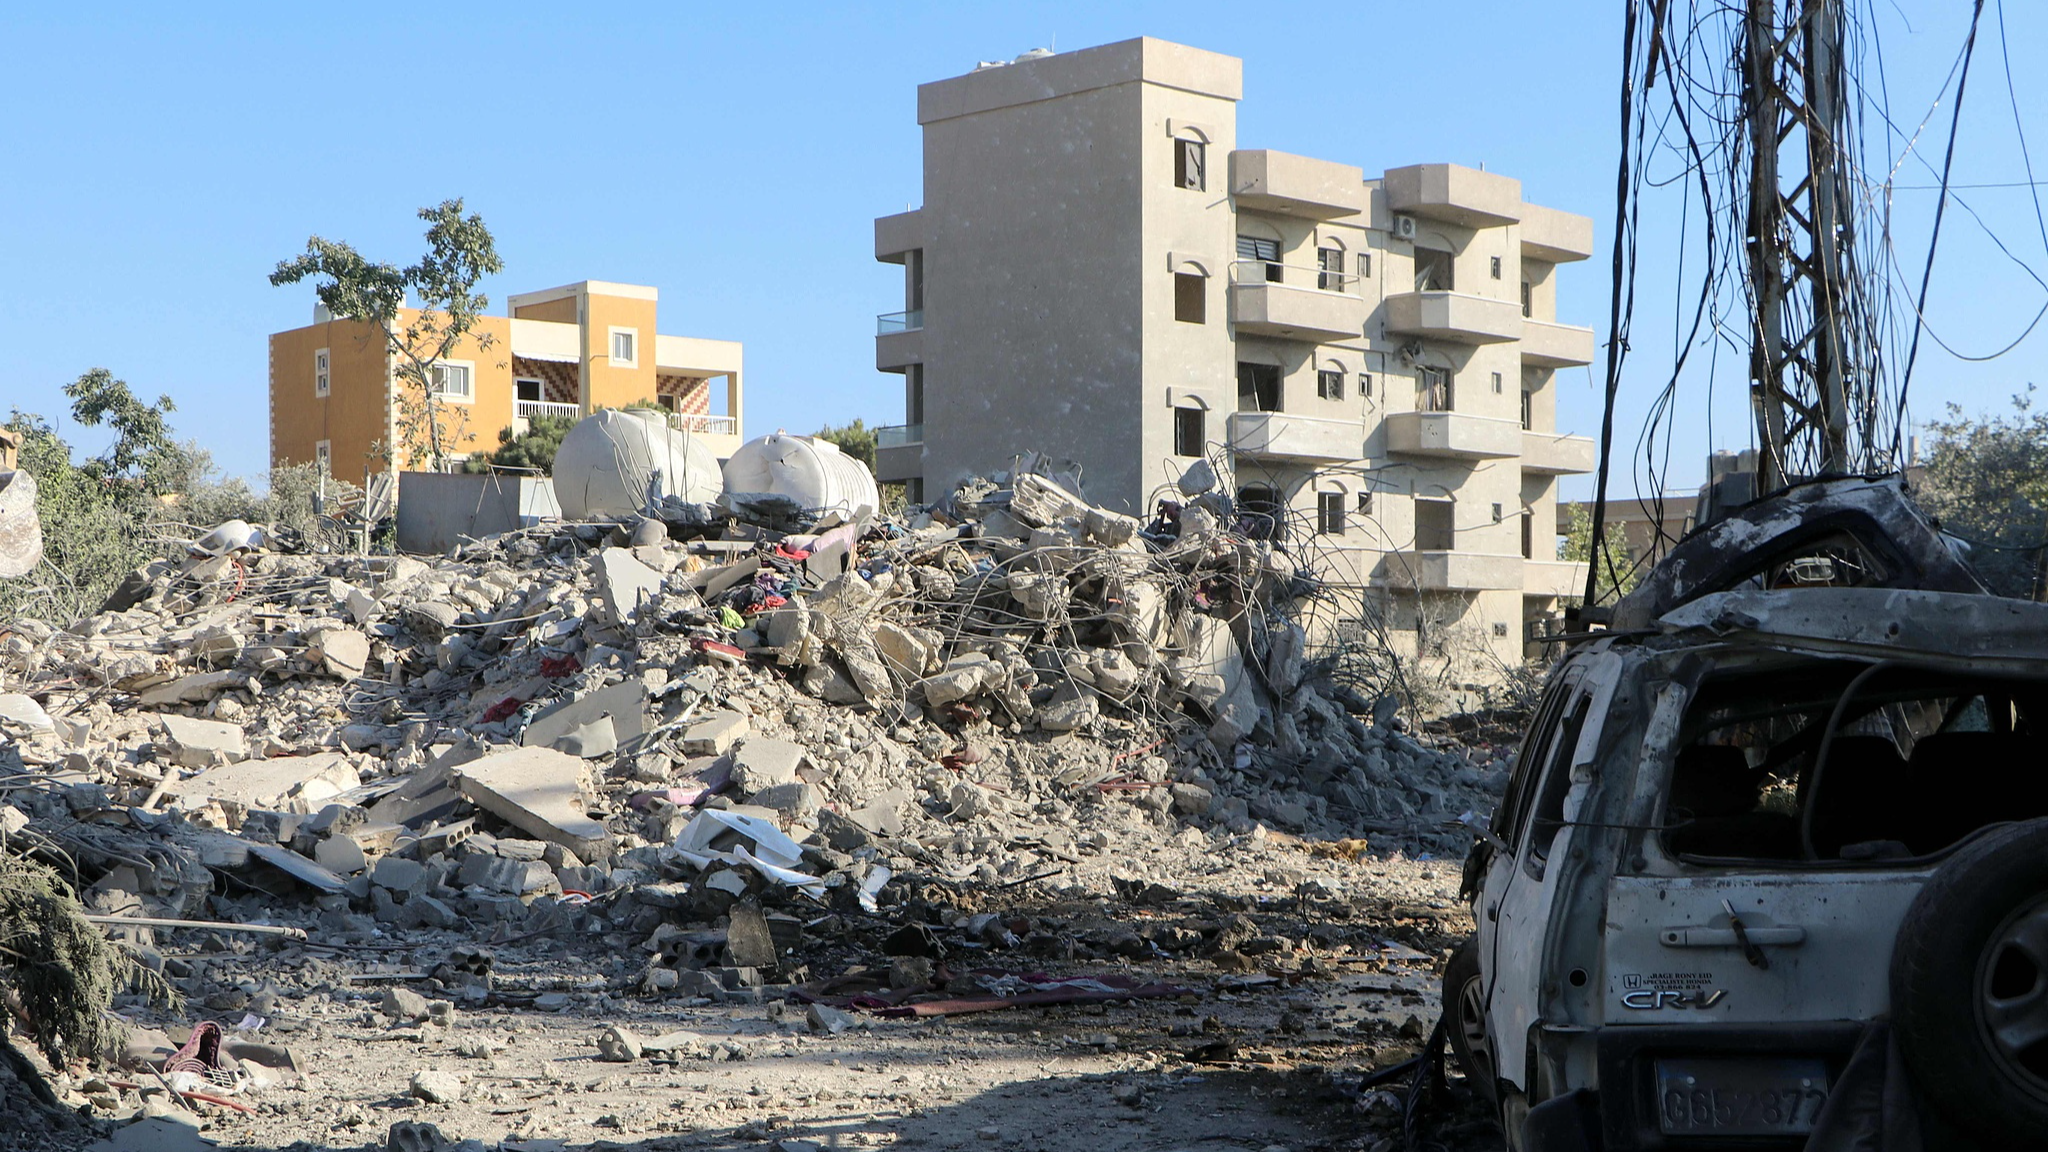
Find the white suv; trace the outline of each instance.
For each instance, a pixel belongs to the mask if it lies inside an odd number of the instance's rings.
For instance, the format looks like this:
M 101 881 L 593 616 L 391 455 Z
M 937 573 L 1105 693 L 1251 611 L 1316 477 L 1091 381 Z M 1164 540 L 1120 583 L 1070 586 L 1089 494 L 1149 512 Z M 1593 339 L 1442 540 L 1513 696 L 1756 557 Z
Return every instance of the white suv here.
M 1837 481 L 1798 487 L 1688 536 L 1613 613 L 1607 630 L 1575 645 L 1553 670 L 1491 829 L 1466 864 L 1477 931 L 1445 973 L 1446 1019 L 1454 1049 L 1472 1082 L 1495 1101 L 1513 1149 L 2048 1148 L 2048 605 L 1991 596 L 1896 483 Z M 1870 1131 L 1888 1134 L 1882 1145 L 1849 1142 Z

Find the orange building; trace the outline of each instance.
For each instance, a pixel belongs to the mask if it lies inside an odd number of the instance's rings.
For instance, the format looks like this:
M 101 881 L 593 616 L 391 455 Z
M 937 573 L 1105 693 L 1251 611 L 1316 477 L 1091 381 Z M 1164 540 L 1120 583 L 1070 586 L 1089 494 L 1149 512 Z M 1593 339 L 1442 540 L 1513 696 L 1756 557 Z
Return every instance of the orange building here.
M 654 402 L 672 411 L 676 424 L 698 434 L 721 460 L 742 443 L 742 346 L 737 342 L 671 336 L 657 333 L 658 292 L 654 287 L 588 281 L 508 298 L 508 316 L 487 316 L 433 371 L 449 453 L 457 458 L 494 451 L 504 427 L 522 433 L 533 416 L 586 413 L 637 402 Z M 358 483 L 377 472 L 413 470 L 429 464 L 406 450 L 400 430 L 399 380 L 380 331 L 370 323 L 334 319 L 316 305 L 314 324 L 271 335 L 269 345 L 271 467 L 310 462 L 323 463 L 332 477 Z M 712 381 L 723 381 L 721 404 L 713 403 Z

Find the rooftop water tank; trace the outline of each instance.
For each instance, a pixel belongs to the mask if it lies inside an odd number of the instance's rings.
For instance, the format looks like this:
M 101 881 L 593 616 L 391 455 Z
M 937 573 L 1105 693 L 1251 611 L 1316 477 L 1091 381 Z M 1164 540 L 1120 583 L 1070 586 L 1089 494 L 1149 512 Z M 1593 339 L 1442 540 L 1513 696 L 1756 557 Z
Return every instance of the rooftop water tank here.
M 808 509 L 839 512 L 849 520 L 878 514 L 881 501 L 875 480 L 866 465 L 840 451 L 837 445 L 828 440 L 778 433 L 751 440 L 737 449 L 724 465 L 725 489 L 734 493 L 766 493 L 787 497 Z
M 723 491 L 721 471 L 713 451 L 688 433 L 669 426 L 666 414 L 655 409 L 604 410 L 581 420 L 565 436 L 554 459 L 553 484 L 563 518 L 574 520 L 604 519 L 634 515 L 649 503 L 651 483 L 655 500 L 671 495 L 691 504 L 715 500 Z

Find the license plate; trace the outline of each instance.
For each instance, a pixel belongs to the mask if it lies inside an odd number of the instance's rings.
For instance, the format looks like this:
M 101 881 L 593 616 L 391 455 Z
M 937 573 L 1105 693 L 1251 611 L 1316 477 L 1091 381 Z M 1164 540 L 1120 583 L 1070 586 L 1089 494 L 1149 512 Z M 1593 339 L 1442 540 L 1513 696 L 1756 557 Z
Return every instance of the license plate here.
M 1825 1066 L 1820 1060 L 1794 1059 L 1661 1059 L 1654 1061 L 1660 1132 L 1669 1135 L 1735 1136 L 1808 1134 L 1828 1097 L 1829 1085 Z

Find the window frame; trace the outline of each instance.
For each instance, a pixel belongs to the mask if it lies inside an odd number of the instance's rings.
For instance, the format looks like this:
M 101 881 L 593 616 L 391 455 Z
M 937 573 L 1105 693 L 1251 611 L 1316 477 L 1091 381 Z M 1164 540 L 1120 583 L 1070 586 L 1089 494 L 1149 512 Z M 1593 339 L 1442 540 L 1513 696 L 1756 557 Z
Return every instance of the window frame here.
M 1174 184 L 1179 189 L 1201 192 L 1206 191 L 1206 142 L 1186 137 L 1174 137 Z
M 1174 455 L 1185 458 L 1201 458 L 1206 456 L 1206 410 L 1192 405 L 1179 405 L 1174 408 Z M 1187 451 L 1189 431 L 1192 431 L 1192 445 L 1195 451 Z
M 1372 253 L 1368 251 L 1359 251 L 1356 257 L 1356 274 L 1361 280 L 1370 278 L 1372 274 Z
M 320 440 L 315 442 L 314 451 L 314 464 L 331 477 L 332 473 L 332 440 Z
M 1319 399 L 1340 401 L 1344 399 L 1344 378 L 1347 373 L 1341 367 L 1334 369 L 1317 369 L 1317 391 Z
M 641 344 L 638 338 L 638 328 L 630 326 L 608 326 L 607 357 L 609 364 L 616 368 L 639 368 Z M 622 336 L 628 341 L 630 356 L 622 358 L 617 355 L 619 341 Z
M 1426 413 L 1442 412 L 1447 413 L 1455 411 L 1455 374 L 1450 369 L 1418 364 L 1416 371 L 1417 410 Z M 1435 387 L 1440 384 L 1442 399 L 1440 406 L 1423 406 L 1424 397 L 1433 396 Z
M 1174 272 L 1173 276 L 1174 284 L 1174 318 L 1176 322 L 1198 325 L 1206 324 L 1207 276 L 1198 273 Z M 1184 307 L 1191 299 L 1194 305 L 1191 309 Z
M 1264 264 L 1265 283 L 1284 283 L 1284 266 L 1281 262 L 1283 255 L 1279 240 L 1240 233 L 1236 237 L 1236 259 L 1241 262 Z M 1270 256 L 1262 254 L 1270 249 Z
M 1503 258 L 1498 255 L 1490 257 L 1490 278 L 1498 280 L 1503 278 Z
M 1319 245 L 1317 249 L 1318 270 L 1317 275 L 1317 286 L 1319 290 L 1341 292 L 1345 290 L 1344 248 L 1333 245 Z
M 437 400 L 448 403 L 471 404 L 475 402 L 476 385 L 475 362 L 470 360 L 444 359 L 434 361 L 428 366 L 430 389 Z M 465 390 L 461 392 L 453 392 L 444 389 L 441 384 L 442 375 L 445 369 L 459 369 L 463 375 Z
M 325 347 L 314 350 L 314 395 L 318 398 L 331 396 L 332 361 L 331 349 Z
M 1317 535 L 1344 537 L 1347 533 L 1348 516 L 1344 498 L 1346 494 L 1340 490 L 1330 491 L 1318 491 L 1317 496 Z

